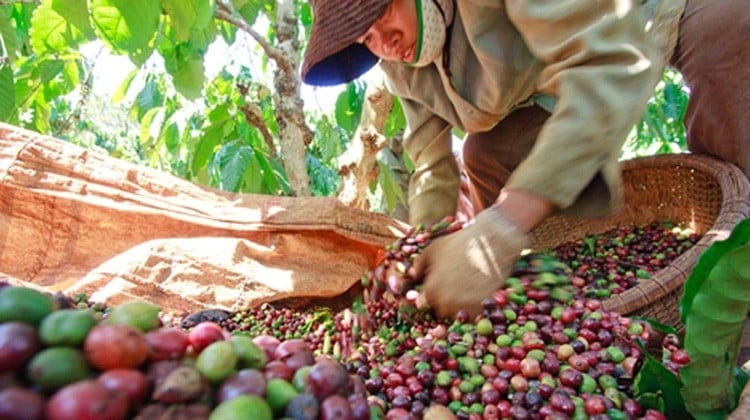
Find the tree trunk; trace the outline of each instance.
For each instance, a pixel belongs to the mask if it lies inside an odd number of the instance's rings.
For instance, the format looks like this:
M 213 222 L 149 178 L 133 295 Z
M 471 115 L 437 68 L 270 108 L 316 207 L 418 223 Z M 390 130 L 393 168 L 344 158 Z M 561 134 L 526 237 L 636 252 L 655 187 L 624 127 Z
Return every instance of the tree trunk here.
M 344 204 L 354 207 L 369 210 L 370 205 L 367 195 L 369 185 L 378 175 L 377 153 L 386 146 L 387 140 L 383 134 L 387 118 L 392 108 L 393 98 L 382 81 L 368 86 L 362 112 L 360 123 L 347 149 L 338 159 L 339 173 L 342 178 L 338 197 Z
M 279 139 L 282 156 L 282 161 L 288 174 L 292 196 L 311 196 L 310 181 L 307 173 L 306 158 L 306 146 L 312 141 L 314 134 L 306 124 L 301 95 L 301 81 L 299 75 L 299 54 L 298 23 L 295 13 L 294 0 L 279 0 L 277 7 L 276 35 L 278 43 L 278 48 L 285 59 L 274 74 L 276 118 L 279 129 Z

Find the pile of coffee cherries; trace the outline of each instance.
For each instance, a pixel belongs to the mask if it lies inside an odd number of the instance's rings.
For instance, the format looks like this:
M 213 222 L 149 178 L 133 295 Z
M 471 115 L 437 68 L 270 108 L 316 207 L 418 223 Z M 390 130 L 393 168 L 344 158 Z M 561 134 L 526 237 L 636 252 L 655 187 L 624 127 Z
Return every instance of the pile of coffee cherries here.
M 636 321 L 602 309 L 599 299 L 591 299 L 577 283 L 579 274 L 558 256 L 571 244 L 560 248 L 555 252 L 530 254 L 522 258 L 504 287 L 485 300 L 483 314 L 474 319 L 461 312 L 453 319 L 436 319 L 429 309 L 416 307 L 412 300 L 389 293 L 389 287 L 408 274 L 414 259 L 435 238 L 458 230 L 462 226 L 447 220 L 433 226 L 417 228 L 388 247 L 386 259 L 362 279 L 363 297 L 341 312 L 319 307 L 302 310 L 265 305 L 235 314 L 221 324 L 228 329 L 275 336 L 280 339 L 300 338 L 309 343 L 315 354 L 332 356 L 363 381 L 367 391 L 392 418 L 420 418 L 430 405 L 445 405 L 457 418 L 664 418 L 663 414 L 651 407 L 644 407 L 634 398 L 633 381 L 643 360 L 642 350 L 635 341 L 654 342 L 667 350 L 662 355 L 667 367 L 677 373 L 689 360 L 675 336 L 659 337 L 642 321 Z M 628 244 L 640 244 L 637 231 L 653 234 L 658 224 L 636 229 Z M 688 234 L 681 249 L 698 238 Z

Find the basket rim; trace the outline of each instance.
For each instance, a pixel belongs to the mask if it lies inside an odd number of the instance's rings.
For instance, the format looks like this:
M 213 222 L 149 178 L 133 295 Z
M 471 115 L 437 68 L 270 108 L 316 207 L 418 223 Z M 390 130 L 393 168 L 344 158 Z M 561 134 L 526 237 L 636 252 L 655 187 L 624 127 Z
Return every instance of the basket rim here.
M 689 153 L 678 153 L 639 157 L 621 162 L 621 170 L 625 172 L 645 167 L 657 167 L 670 166 L 690 168 L 709 175 L 716 180 L 721 190 L 721 205 L 712 225 L 692 248 L 679 256 L 669 265 L 656 272 L 651 278 L 619 294 L 602 301 L 603 308 L 626 315 L 647 307 L 652 303 L 658 301 L 683 285 L 703 251 L 716 241 L 725 239 L 735 226 L 741 221 L 750 216 L 750 182 L 743 172 L 734 164 L 705 155 Z M 652 287 L 655 284 L 663 287 L 658 288 Z

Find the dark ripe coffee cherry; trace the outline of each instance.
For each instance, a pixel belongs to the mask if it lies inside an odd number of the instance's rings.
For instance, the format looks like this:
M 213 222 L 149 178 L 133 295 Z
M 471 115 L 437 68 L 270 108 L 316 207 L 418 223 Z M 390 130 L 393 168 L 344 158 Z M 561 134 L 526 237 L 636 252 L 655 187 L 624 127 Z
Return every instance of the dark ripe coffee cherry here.
M 481 400 L 481 395 L 478 391 L 475 391 L 464 394 L 461 399 L 462 403 L 467 406 L 471 406 L 472 404 L 479 403 Z
M 597 332 L 597 342 L 602 346 L 606 346 L 604 347 L 611 345 L 613 341 L 613 337 L 612 333 L 608 330 L 604 329 L 602 329 Z
M 397 408 L 401 408 L 407 410 L 411 409 L 411 400 L 408 396 L 402 395 L 396 395 L 391 401 L 391 403 L 392 407 Z
M 560 383 L 565 386 L 575 389 L 578 389 L 583 379 L 583 376 L 581 372 L 574 368 L 570 368 L 564 370 L 560 372 L 559 377 Z
M 500 416 L 500 411 L 497 405 L 491 404 L 486 404 L 484 408 L 483 414 L 483 418 L 486 419 L 498 419 L 502 416 Z
M 412 394 L 411 393 L 408 387 L 401 385 L 400 385 L 393 388 L 392 389 L 393 396 L 404 396 L 410 399 Z
M 580 372 L 584 372 L 588 371 L 590 365 L 588 360 L 586 356 L 582 355 L 572 355 L 567 361 L 569 365 Z
M 441 362 L 447 360 L 450 354 L 448 348 L 444 346 L 440 345 L 435 345 L 430 349 L 431 357 L 435 360 Z
M 510 348 L 506 347 L 499 347 L 495 355 L 497 361 L 506 360 L 510 358 L 511 357 L 511 353 Z
M 487 316 L 487 317 L 493 325 L 497 325 L 505 323 L 505 314 L 502 309 L 498 308 L 494 308 Z
M 509 380 L 498 376 L 492 380 L 492 384 L 493 388 L 499 392 L 502 396 L 507 395 L 509 390 L 510 385 Z
M 412 415 L 418 418 L 421 418 L 427 406 L 428 405 L 423 402 L 418 400 L 412 402 L 410 412 Z
M 562 413 L 569 416 L 573 415 L 575 411 L 575 405 L 568 395 L 562 392 L 553 392 L 550 398 L 550 404 L 553 409 Z
M 525 420 L 530 419 L 532 418 L 528 410 L 520 405 L 516 405 L 514 404 L 510 410 L 510 414 L 513 419 L 520 420 Z
M 505 324 L 494 324 L 493 326 L 492 337 L 495 338 L 507 332 L 507 328 Z
M 324 399 L 331 395 L 335 394 L 347 396 L 351 394 L 352 388 L 351 378 L 344 368 L 338 363 L 334 361 L 322 360 L 313 365 L 308 375 L 306 383 L 306 389 L 320 400 Z
M 497 302 L 491 297 L 487 297 L 482 301 L 482 305 L 485 311 L 491 312 L 497 308 Z
M 404 383 L 403 376 L 398 373 L 395 372 L 388 374 L 384 381 L 384 386 L 390 388 L 394 388 L 403 384 Z
M 396 364 L 395 368 L 397 373 L 398 373 L 403 377 L 407 377 L 412 376 L 416 374 L 415 362 L 413 357 L 408 355 L 403 355 L 405 356 L 400 357 Z
M 525 404 L 525 400 L 526 394 L 525 392 L 515 392 L 511 398 L 511 403 L 515 406 L 522 406 Z
M 559 372 L 560 366 L 559 362 L 556 358 L 547 356 L 542 362 L 541 367 L 542 371 L 547 372 L 553 375 L 557 375 Z
M 430 393 L 431 401 L 435 402 L 436 404 L 447 405 L 449 401 L 448 391 L 442 388 L 436 387 L 431 390 Z
M 600 321 L 594 318 L 590 317 L 584 319 L 581 324 L 581 328 L 591 330 L 589 331 L 595 332 L 599 330 L 600 326 Z
M 599 414 L 603 414 L 606 412 L 607 408 L 604 397 L 599 395 L 591 395 L 584 400 L 584 407 L 585 411 L 589 416 L 593 416 Z
M 507 381 L 508 381 L 516 374 L 508 370 L 501 370 L 498 375 L 498 377 Z
M 424 390 L 414 394 L 412 399 L 413 403 L 418 401 L 423 403 L 424 406 L 429 406 L 431 402 L 430 396 L 426 390 Z
M 511 348 L 511 356 L 516 359 L 520 360 L 523 359 L 526 355 L 526 350 L 522 347 L 515 346 Z
M 320 420 L 349 419 L 353 418 L 353 414 L 348 400 L 344 397 L 340 395 L 331 395 L 323 400 L 320 406 Z
M 548 300 L 544 300 L 537 303 L 537 309 L 539 313 L 544 314 L 550 314 L 552 309 L 552 303 Z
M 579 354 L 585 351 L 586 350 L 586 346 L 582 341 L 578 340 L 573 340 L 573 341 L 569 343 L 572 347 L 575 352 L 575 353 Z
M 578 330 L 578 335 L 589 343 L 593 342 L 595 341 L 597 337 L 595 333 L 592 330 L 584 328 L 582 328 Z
M 468 311 L 464 310 L 459 310 L 456 315 L 455 319 L 459 322 L 463 324 L 463 323 L 467 323 L 471 321 L 471 317 Z
M 486 405 L 491 404 L 497 404 L 500 400 L 501 396 L 499 391 L 495 388 L 491 388 L 481 393 L 481 400 L 482 404 Z
M 380 392 L 383 388 L 384 384 L 384 380 L 380 377 L 375 377 L 365 380 L 365 387 L 370 394 L 376 394 Z
M 537 391 L 542 398 L 546 400 L 548 400 L 551 396 L 554 391 L 555 388 L 548 384 L 543 383 L 538 386 Z
M 690 358 L 688 354 L 685 350 L 681 349 L 676 349 L 671 351 L 670 356 L 670 360 L 675 364 L 683 366 L 690 362 Z
M 623 411 L 630 416 L 639 417 L 643 414 L 643 410 L 641 406 L 638 402 L 633 399 L 628 399 L 622 402 L 622 407 Z
M 536 391 L 533 390 L 526 393 L 525 402 L 525 406 L 537 410 L 542 405 L 543 399 L 540 394 Z
M 429 370 L 423 370 L 418 372 L 416 378 L 422 386 L 429 388 L 429 387 L 433 386 L 435 378 L 435 374 Z

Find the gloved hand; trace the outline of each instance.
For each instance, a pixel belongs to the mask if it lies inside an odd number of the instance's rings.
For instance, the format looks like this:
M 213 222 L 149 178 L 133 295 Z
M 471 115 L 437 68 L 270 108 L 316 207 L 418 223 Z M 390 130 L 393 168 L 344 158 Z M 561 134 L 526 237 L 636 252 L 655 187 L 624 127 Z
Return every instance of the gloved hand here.
M 454 317 L 459 310 L 466 310 L 473 317 L 481 313 L 483 300 L 504 284 L 520 254 L 530 243 L 529 237 L 495 208 L 491 207 L 479 213 L 472 224 L 452 234 L 437 239 L 429 245 L 417 259 L 412 271 L 417 278 L 423 278 L 423 292 L 426 300 L 439 317 Z

